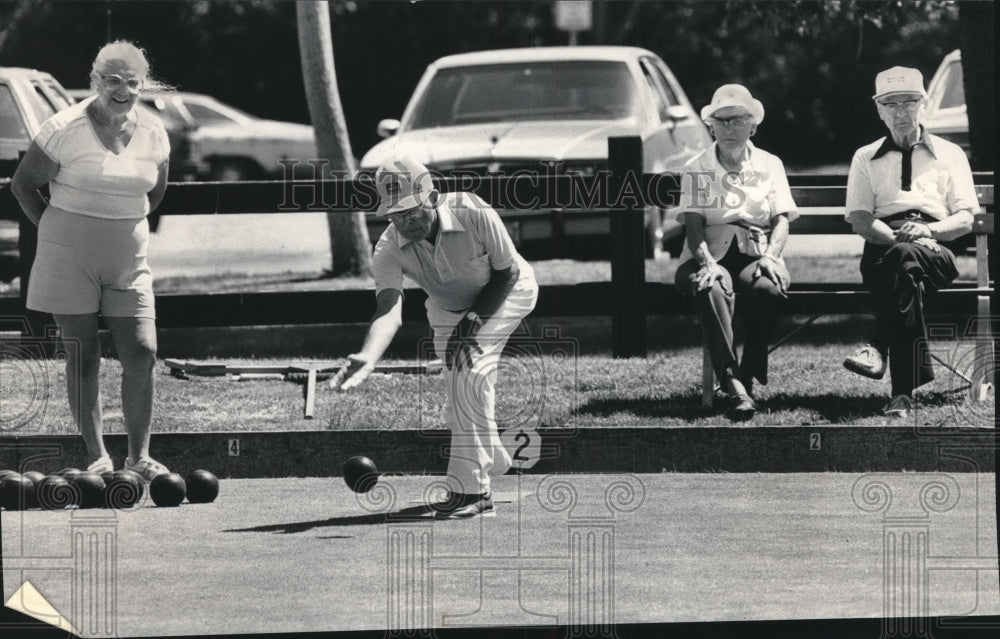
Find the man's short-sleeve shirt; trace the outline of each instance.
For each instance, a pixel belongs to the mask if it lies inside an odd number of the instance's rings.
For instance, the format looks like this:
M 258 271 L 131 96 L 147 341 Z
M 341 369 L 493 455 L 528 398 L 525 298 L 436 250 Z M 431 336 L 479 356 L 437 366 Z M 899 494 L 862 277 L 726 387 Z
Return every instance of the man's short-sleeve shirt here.
M 462 192 L 444 194 L 437 208 L 439 226 L 437 243 L 426 240 L 411 241 L 401 236 L 391 223 L 381 236 L 374 250 L 373 265 L 376 294 L 387 289 L 404 290 L 404 276 L 422 288 L 439 308 L 451 311 L 461 311 L 471 307 L 491 277 L 491 271 L 507 269 L 516 262 L 522 280 L 534 278 L 532 268 L 518 253 L 499 215 L 475 194 Z
M 853 156 L 848 178 L 845 211 L 845 216 L 849 221 L 854 211 L 867 211 L 879 219 L 910 210 L 918 210 L 936 219 L 942 219 L 962 210 L 978 213 L 979 205 L 968 160 L 963 150 L 958 145 L 924 131 L 922 139 L 911 151 L 911 172 L 909 188 L 905 190 L 903 180 L 903 154 L 892 145 L 890 138 L 883 138 L 858 149 Z
M 681 185 L 678 213 L 693 212 L 705 218 L 705 238 L 709 252 L 715 260 L 722 258 L 735 238 L 741 252 L 746 252 L 747 232 L 741 227 L 750 226 L 768 229 L 776 215 L 787 214 L 790 222 L 798 216 L 797 207 L 793 199 L 783 164 L 780 158 L 749 143 L 739 173 L 727 171 L 717 160 L 717 143 L 690 160 L 681 174 Z M 682 263 L 693 256 L 686 241 L 680 259 Z
M 100 141 L 86 112 L 87 105 L 95 99 L 90 98 L 57 113 L 44 122 L 33 142 L 51 159 L 59 165 L 58 173 L 50 183 L 51 205 L 64 210 L 93 217 L 117 219 L 143 218 L 149 211 L 148 193 L 157 184 L 159 167 L 169 156 L 169 143 L 162 120 L 142 109 L 136 109 L 137 123 L 129 144 L 118 154 L 111 152 Z

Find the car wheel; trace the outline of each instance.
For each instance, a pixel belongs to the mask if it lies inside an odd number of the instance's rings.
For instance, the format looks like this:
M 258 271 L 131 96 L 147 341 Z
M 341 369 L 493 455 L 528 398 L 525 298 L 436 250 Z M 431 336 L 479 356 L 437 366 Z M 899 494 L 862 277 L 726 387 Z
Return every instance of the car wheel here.
M 210 176 L 211 181 L 243 181 L 253 179 L 253 174 L 246 164 L 232 161 L 225 161 L 213 164 Z

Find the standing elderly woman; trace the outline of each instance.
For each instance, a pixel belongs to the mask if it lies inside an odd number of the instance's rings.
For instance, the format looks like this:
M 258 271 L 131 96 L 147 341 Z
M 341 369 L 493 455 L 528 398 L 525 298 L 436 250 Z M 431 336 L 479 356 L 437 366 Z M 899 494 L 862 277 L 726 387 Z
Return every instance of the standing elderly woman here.
M 149 456 L 156 339 L 152 276 L 146 261 L 149 233 L 146 215 L 159 204 L 165 192 L 169 149 L 167 135 L 160 120 L 135 107 L 141 89 L 149 80 L 149 66 L 144 52 L 129 42 L 119 41 L 104 46 L 95 58 L 90 76 L 95 95 L 54 115 L 43 124 L 12 179 L 11 188 L 27 217 L 39 227 L 37 256 L 30 275 L 27 304 L 30 309 L 53 314 L 64 342 L 75 344 L 67 350 L 66 372 L 70 409 L 86 444 L 90 471 L 104 472 L 114 468 L 104 444 L 99 381 L 101 351 L 98 330 L 99 316 L 110 330 L 123 372 L 121 391 L 123 416 L 128 436 L 128 456 L 123 465 L 149 480 L 168 469 Z M 48 183 L 51 198 L 47 202 L 38 189 Z
M 714 145 L 687 163 L 682 179 L 678 221 L 686 227 L 686 241 L 674 283 L 683 294 L 693 295 L 714 370 L 724 390 L 735 398 L 734 418 L 749 419 L 757 409 L 751 394 L 753 378 L 766 385 L 768 345 L 778 310 L 778 303 L 789 283 L 789 276 L 781 255 L 787 237 L 789 222 L 798 216 L 781 159 L 751 144 L 750 140 L 764 117 L 764 108 L 743 85 L 733 84 L 721 86 L 700 113 L 715 138 Z M 734 350 L 732 323 L 736 293 L 741 293 L 747 305 L 745 316 L 746 336 L 741 363 Z

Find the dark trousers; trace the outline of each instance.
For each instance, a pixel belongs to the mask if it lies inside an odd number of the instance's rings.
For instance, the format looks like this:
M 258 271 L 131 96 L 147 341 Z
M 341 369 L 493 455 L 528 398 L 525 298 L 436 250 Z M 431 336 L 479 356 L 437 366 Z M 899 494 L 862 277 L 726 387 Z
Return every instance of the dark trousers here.
M 911 395 L 913 389 L 934 380 L 934 373 L 926 347 L 927 332 L 923 304 L 924 296 L 949 285 L 957 276 L 955 257 L 951 251 L 942 246 L 939 253 L 918 244 L 902 242 L 890 245 L 865 244 L 860 266 L 863 282 L 872 294 L 876 325 L 873 344 L 884 357 L 888 356 L 893 395 Z
M 776 285 L 765 277 L 753 278 L 759 259 L 739 252 L 735 240 L 719 263 L 726 275 L 710 288 L 696 294 L 696 306 L 706 345 L 710 353 L 715 373 L 720 380 L 731 374 L 746 381 L 754 377 L 763 384 L 767 383 L 768 348 L 782 297 Z M 736 293 L 740 294 L 744 305 L 744 322 L 746 333 L 742 362 L 737 366 L 738 359 L 735 353 L 732 324 L 735 307 Z M 675 275 L 675 285 L 682 294 L 693 295 L 693 277 L 700 268 L 696 259 L 690 259 L 680 266 Z

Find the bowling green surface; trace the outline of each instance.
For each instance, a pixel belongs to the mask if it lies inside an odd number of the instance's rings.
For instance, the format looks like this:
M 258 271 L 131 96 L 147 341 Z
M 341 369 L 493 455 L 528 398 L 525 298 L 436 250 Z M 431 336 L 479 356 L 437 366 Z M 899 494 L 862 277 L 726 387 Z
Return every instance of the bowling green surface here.
M 426 627 L 525 626 L 699 622 L 788 619 L 878 618 L 894 610 L 924 615 L 999 615 L 994 475 L 956 473 L 664 474 L 584 474 L 503 476 L 493 482 L 496 516 L 462 521 L 434 521 L 415 515 L 416 508 L 439 489 L 441 476 L 383 476 L 374 491 L 358 497 L 339 478 L 223 479 L 216 502 L 159 509 L 147 500 L 134 509 L 2 512 L 3 590 L 5 602 L 26 580 L 82 632 L 128 636 L 261 633 Z

